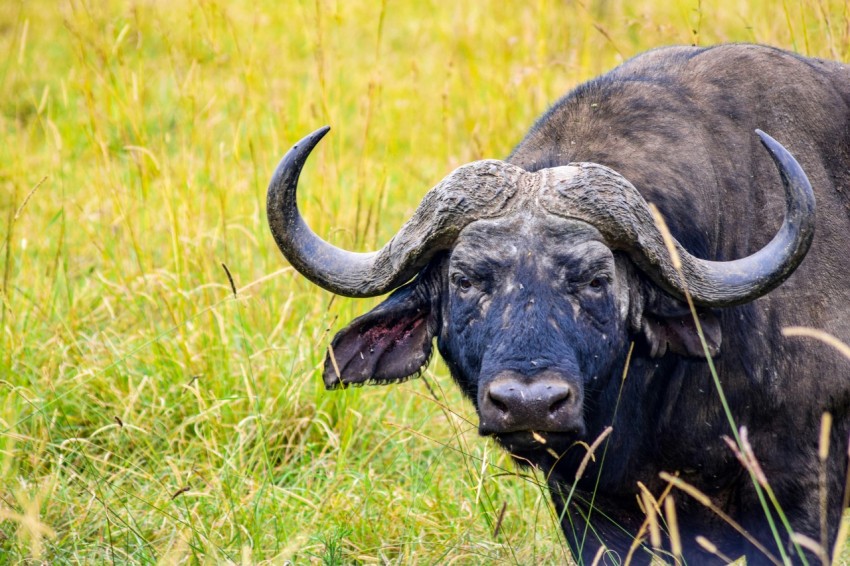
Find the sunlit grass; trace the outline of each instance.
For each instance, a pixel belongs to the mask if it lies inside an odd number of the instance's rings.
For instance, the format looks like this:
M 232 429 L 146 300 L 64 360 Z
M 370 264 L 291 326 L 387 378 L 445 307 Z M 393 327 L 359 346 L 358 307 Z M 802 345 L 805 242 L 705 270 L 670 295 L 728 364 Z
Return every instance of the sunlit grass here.
M 372 249 L 392 236 L 428 188 L 463 161 L 507 155 L 539 114 L 571 87 L 648 48 L 670 44 L 757 41 L 795 49 L 809 55 L 850 60 L 850 18 L 844 1 L 808 0 L 780 3 L 611 1 L 463 2 L 267 2 L 254 5 L 200 1 L 0 2 L 0 310 L 0 557 L 9 562 L 254 562 L 563 563 L 567 552 L 540 479 L 518 471 L 494 445 L 477 437 L 473 409 L 461 399 L 438 361 L 425 376 L 437 399 L 421 380 L 394 387 L 324 393 L 318 371 L 331 333 L 375 302 L 335 299 L 287 269 L 265 225 L 265 185 L 278 159 L 294 141 L 325 123 L 334 128 L 306 166 L 299 197 L 309 222 L 319 234 L 348 249 Z M 232 273 L 235 296 L 222 264 Z

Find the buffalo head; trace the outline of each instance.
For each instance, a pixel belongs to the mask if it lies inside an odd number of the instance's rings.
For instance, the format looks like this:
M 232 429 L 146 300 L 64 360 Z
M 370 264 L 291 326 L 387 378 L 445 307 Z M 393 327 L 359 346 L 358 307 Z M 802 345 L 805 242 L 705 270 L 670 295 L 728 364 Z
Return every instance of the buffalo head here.
M 530 172 L 503 161 L 488 160 L 462 165 L 426 194 L 413 216 L 380 251 L 362 254 L 343 251 L 318 238 L 303 221 L 296 206 L 296 187 L 305 159 L 329 129 L 323 128 L 300 141 L 280 162 L 268 189 L 268 219 L 276 242 L 290 263 L 311 281 L 337 294 L 363 298 L 395 290 L 383 303 L 336 334 L 324 365 L 324 382 L 329 389 L 354 384 L 395 382 L 414 376 L 428 363 L 434 339 L 456 382 L 477 407 L 480 433 L 494 436 L 517 457 L 539 464 L 550 454 L 558 455 L 587 431 L 596 396 L 621 373 L 630 342 L 638 341 L 651 357 L 670 351 L 683 356 L 705 356 L 684 297 L 688 294 L 700 311 L 710 356 L 720 349 L 720 326 L 709 309 L 746 303 L 764 295 L 784 281 L 804 258 L 814 233 L 814 197 L 805 175 L 793 157 L 773 138 L 757 132 L 780 171 L 788 205 L 783 225 L 771 242 L 753 255 L 724 263 L 696 258 L 673 240 L 681 265 L 675 265 L 648 205 L 630 182 L 608 167 L 584 162 Z

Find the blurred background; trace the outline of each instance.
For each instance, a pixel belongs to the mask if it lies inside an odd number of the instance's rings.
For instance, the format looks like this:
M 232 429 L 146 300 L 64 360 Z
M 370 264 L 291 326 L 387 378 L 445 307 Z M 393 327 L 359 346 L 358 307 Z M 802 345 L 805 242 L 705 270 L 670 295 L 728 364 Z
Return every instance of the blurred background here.
M 0 561 L 12 563 L 453 563 L 564 563 L 568 554 L 540 477 L 515 467 L 490 441 L 477 437 L 474 410 L 458 393 L 438 359 L 419 380 L 393 386 L 325 393 L 319 376 L 325 350 L 334 332 L 378 301 L 339 299 L 310 285 L 288 267 L 272 241 L 265 218 L 265 186 L 280 157 L 300 138 L 325 123 L 333 128 L 306 165 L 299 194 L 302 211 L 318 234 L 349 250 L 376 249 L 396 231 L 428 189 L 458 165 L 476 159 L 505 157 L 543 111 L 572 87 L 647 49 L 670 44 L 764 43 L 819 57 L 850 61 L 850 9 L 844 0 L 785 0 L 778 2 L 651 0 L 428 1 L 334 0 L 233 3 L 199 0 L 77 1 L 6 0 L 0 4 L 0 534 Z

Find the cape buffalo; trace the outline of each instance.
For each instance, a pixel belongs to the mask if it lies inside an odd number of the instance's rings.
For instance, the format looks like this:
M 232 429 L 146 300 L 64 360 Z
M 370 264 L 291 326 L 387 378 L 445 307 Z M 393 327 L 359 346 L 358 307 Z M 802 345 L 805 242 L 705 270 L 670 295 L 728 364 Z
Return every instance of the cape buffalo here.
M 362 254 L 343 251 L 318 238 L 303 221 L 296 207 L 296 185 L 304 162 L 328 128 L 302 139 L 281 161 L 268 188 L 268 219 L 275 241 L 293 266 L 317 285 L 340 295 L 365 298 L 395 290 L 384 302 L 340 331 L 331 343 L 323 374 L 326 387 L 395 382 L 417 375 L 431 356 L 433 339 L 459 387 L 477 408 L 480 434 L 493 437 L 521 463 L 543 470 L 567 541 L 578 560 L 620 560 L 649 561 L 648 504 L 673 490 L 678 527 L 661 541 L 660 552 L 678 551 L 677 533 L 683 559 L 700 564 L 746 555 L 749 563 L 819 560 L 835 543 L 844 505 L 850 390 L 847 360 L 821 342 L 782 335 L 784 327 L 813 326 L 848 342 L 850 332 L 850 66 L 756 45 L 725 45 L 711 48 L 673 47 L 647 52 L 570 92 L 541 117 L 507 159 L 478 161 L 457 168 L 425 195 L 416 212 L 380 251 Z M 820 420 L 826 411 L 834 417 L 829 455 L 819 459 Z M 606 433 L 605 458 L 587 458 L 589 445 Z M 737 443 L 743 456 L 726 444 L 740 426 L 747 428 L 749 441 Z M 648 202 L 656 206 L 670 231 L 666 234 Z M 715 384 L 709 363 L 713 361 L 725 398 Z

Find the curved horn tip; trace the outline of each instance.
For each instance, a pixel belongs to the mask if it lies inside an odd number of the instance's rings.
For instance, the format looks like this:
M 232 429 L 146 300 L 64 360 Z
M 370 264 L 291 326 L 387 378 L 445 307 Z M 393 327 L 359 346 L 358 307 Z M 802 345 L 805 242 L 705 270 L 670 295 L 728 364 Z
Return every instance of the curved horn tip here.
M 281 185 L 285 185 L 289 184 L 294 176 L 293 190 L 305 162 L 307 158 L 319 142 L 327 133 L 331 128 L 328 126 L 323 126 L 300 140 L 290 148 L 280 161 L 277 166 L 273 174 L 269 187 L 269 192 Z
M 786 185 L 786 195 L 792 195 L 788 191 L 796 187 L 792 192 L 800 193 L 798 197 L 808 202 L 807 208 L 813 211 L 815 197 L 809 180 L 801 166 L 789 150 L 771 136 L 756 128 L 755 132 L 760 138 L 762 144 L 766 149 L 777 166 L 782 178 L 791 183 Z
M 759 129 L 756 129 L 755 132 L 759 137 L 764 147 L 774 154 L 778 155 L 790 153 L 785 147 L 770 135 Z
M 296 156 L 309 155 L 318 143 L 330 130 L 330 126 L 324 126 L 309 134 L 294 144 L 284 157 L 284 161 L 291 155 Z
M 311 139 L 314 138 L 317 143 L 320 140 L 331 130 L 330 126 L 326 125 L 319 128 L 304 138 L 305 140 L 309 138 Z

